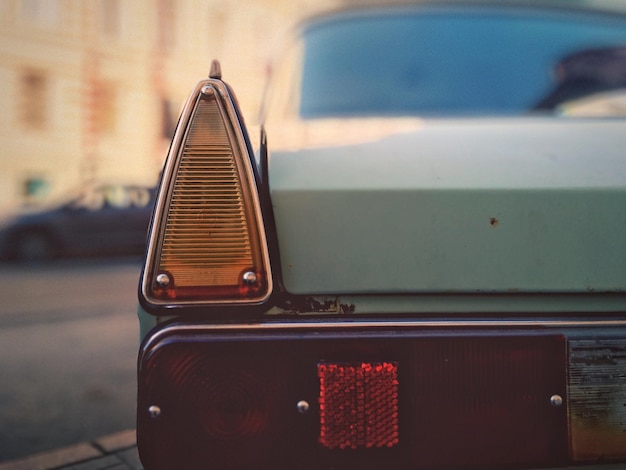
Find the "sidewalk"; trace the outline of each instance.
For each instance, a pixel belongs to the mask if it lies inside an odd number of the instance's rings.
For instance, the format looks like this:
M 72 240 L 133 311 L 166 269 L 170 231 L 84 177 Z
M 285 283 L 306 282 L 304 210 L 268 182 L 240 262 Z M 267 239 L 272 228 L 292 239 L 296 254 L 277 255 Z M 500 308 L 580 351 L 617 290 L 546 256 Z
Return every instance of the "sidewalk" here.
M 137 453 L 135 430 L 128 430 L 101 438 L 91 443 L 83 443 L 49 452 L 34 455 L 26 458 L 8 462 L 0 463 L 0 470 L 144 470 Z M 579 470 L 583 469 L 594 470 L 626 470 L 626 465 L 611 463 L 605 464 L 599 463 L 580 467 L 570 466 L 552 470 Z
M 137 453 L 135 430 L 129 430 L 101 438 L 91 443 L 83 443 L 53 451 L 34 455 L 26 458 L 8 462 L 0 463 L 0 470 L 139 470 L 143 469 Z

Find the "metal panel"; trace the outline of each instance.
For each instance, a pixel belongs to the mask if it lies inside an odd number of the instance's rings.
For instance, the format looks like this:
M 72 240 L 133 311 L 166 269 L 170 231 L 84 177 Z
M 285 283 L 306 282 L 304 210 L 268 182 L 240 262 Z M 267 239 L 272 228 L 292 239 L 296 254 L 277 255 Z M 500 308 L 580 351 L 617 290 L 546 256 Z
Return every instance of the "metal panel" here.
M 626 287 L 626 250 L 621 249 L 626 236 L 626 219 L 621 214 L 626 202 L 626 163 L 623 140 L 624 124 L 620 121 L 586 122 L 512 119 L 501 122 L 486 121 L 427 124 L 416 132 L 393 134 L 370 143 L 272 153 L 270 183 L 281 256 L 283 280 L 288 291 L 297 294 L 447 293 L 590 292 L 624 291 Z

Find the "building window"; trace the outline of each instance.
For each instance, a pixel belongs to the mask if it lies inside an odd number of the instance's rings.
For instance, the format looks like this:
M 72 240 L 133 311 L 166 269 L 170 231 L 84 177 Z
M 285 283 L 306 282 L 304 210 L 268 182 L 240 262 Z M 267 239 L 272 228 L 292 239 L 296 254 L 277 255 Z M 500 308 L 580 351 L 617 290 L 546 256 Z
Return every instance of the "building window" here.
M 176 17 L 176 6 L 174 0 L 158 0 L 158 25 L 157 32 L 158 36 L 157 41 L 159 48 L 163 51 L 173 51 L 176 45 L 176 28 L 177 24 Z
M 209 12 L 209 16 L 207 24 L 208 38 L 208 43 L 212 49 L 212 53 L 217 57 L 223 56 L 223 48 L 225 44 L 225 40 L 229 18 L 227 11 L 222 6 L 218 7 L 217 6 L 211 8 Z
M 95 126 L 99 133 L 103 135 L 111 134 L 115 132 L 117 125 L 117 118 L 118 93 L 114 84 L 110 82 L 99 82 L 95 91 Z
M 23 199 L 28 201 L 37 200 L 43 200 L 48 194 L 50 189 L 50 185 L 49 181 L 45 178 L 37 176 L 38 177 L 30 177 L 25 179 L 22 184 L 22 195 Z
M 116 38 L 120 36 L 121 30 L 121 9 L 119 0 L 100 0 L 100 26 L 102 34 L 107 37 Z
M 22 73 L 20 84 L 20 105 L 19 114 L 21 122 L 27 127 L 33 129 L 44 129 L 48 123 L 49 105 L 49 79 L 43 71 L 35 70 L 28 70 Z
M 22 0 L 21 5 L 21 15 L 25 21 L 42 26 L 54 26 L 58 24 L 59 20 L 59 6 L 57 0 Z
M 8 0 L 0 0 L 0 18 L 8 18 L 10 13 L 10 6 Z

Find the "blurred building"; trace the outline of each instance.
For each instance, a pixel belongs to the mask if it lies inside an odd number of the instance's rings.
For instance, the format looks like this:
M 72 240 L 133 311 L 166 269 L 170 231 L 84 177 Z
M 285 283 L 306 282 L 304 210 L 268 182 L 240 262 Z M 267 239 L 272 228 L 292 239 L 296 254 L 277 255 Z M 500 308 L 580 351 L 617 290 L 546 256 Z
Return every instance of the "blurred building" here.
M 0 214 L 26 204 L 43 203 L 93 180 L 151 185 L 156 183 L 181 106 L 194 83 L 207 76 L 212 58 L 220 59 L 225 79 L 236 91 L 246 119 L 253 119 L 264 82 L 265 61 L 277 34 L 305 14 L 333 5 L 336 0 L 0 0 L 0 188 Z

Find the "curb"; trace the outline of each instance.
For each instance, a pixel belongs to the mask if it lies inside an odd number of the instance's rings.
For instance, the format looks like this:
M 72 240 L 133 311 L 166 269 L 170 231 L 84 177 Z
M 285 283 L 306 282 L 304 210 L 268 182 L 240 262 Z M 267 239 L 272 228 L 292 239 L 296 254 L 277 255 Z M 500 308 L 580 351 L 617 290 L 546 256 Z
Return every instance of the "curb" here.
M 138 456 L 136 444 L 136 433 L 134 429 L 106 436 L 89 443 L 83 443 L 63 448 L 49 452 L 45 452 L 21 459 L 0 464 L 0 470 L 121 470 L 142 470 L 143 468 Z

